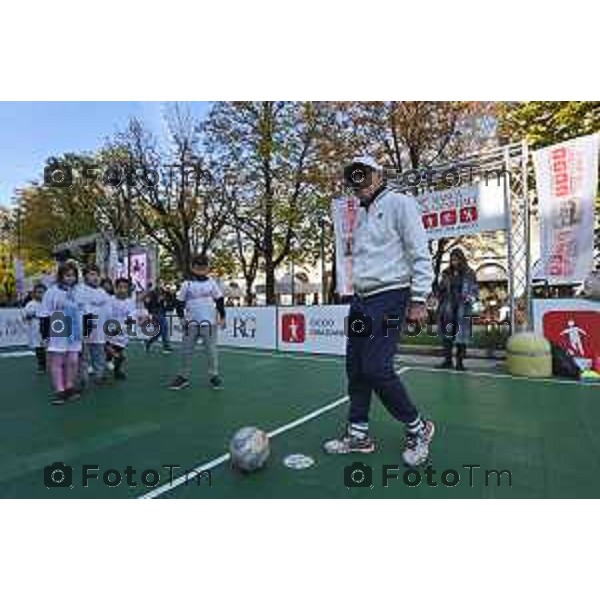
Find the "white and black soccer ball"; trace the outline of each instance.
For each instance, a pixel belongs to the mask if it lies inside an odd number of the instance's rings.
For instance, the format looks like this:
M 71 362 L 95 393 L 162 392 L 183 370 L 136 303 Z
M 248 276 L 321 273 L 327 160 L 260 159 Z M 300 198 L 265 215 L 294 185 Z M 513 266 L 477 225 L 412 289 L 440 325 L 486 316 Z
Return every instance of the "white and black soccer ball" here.
M 253 426 L 245 426 L 238 430 L 232 438 L 229 447 L 231 459 L 231 463 L 234 468 L 245 473 L 249 473 L 260 469 L 265 465 L 270 453 L 269 438 L 265 432 Z

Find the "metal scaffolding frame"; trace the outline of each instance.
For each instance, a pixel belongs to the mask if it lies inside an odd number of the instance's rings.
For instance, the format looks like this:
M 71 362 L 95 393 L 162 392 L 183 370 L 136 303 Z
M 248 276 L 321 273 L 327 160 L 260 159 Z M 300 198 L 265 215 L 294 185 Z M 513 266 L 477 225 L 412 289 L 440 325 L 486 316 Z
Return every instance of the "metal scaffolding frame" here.
M 418 185 L 398 184 L 397 179 L 395 187 L 404 192 L 409 192 L 416 195 L 429 191 L 460 185 L 476 184 L 482 181 L 503 181 L 505 209 L 507 220 L 506 238 L 507 242 L 507 263 L 510 319 L 512 332 L 531 326 L 531 255 L 530 251 L 531 229 L 531 199 L 529 193 L 528 180 L 529 149 L 526 140 L 498 147 L 460 158 L 452 162 L 434 164 L 427 168 L 414 171 L 414 180 L 419 181 Z M 405 180 L 409 172 L 404 172 Z

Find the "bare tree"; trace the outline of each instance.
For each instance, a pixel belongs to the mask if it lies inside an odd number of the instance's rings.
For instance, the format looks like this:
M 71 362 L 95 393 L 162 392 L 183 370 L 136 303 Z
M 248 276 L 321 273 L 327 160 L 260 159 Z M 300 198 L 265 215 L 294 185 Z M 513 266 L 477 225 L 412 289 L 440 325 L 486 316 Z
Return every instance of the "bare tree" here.
M 126 159 L 122 167 L 126 173 L 117 189 L 119 199 L 130 216 L 127 220 L 129 229 L 132 221 L 139 224 L 144 234 L 155 242 L 172 257 L 178 270 L 184 273 L 188 271 L 191 255 L 195 252 L 205 253 L 212 247 L 225 225 L 236 199 L 227 185 L 212 172 L 202 153 L 199 141 L 200 126 L 186 110 L 177 105 L 168 117 L 168 127 L 170 137 L 168 149 L 161 148 L 152 134 L 136 119 L 131 120 L 126 131 L 118 134 L 112 145 L 112 152 Z

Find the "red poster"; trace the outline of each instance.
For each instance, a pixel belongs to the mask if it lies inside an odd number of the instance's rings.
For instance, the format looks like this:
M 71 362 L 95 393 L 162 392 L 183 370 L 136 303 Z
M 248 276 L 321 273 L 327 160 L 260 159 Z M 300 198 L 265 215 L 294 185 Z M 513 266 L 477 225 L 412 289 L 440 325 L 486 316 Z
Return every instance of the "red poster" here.
M 292 343 L 304 343 L 305 339 L 305 319 L 303 314 L 299 313 L 288 313 L 282 315 L 281 324 L 281 333 L 283 342 Z
M 438 213 L 429 213 L 422 216 L 423 224 L 425 229 L 429 229 L 438 227 Z
M 596 357 L 600 357 L 600 312 L 579 310 L 569 311 L 557 311 L 547 311 L 543 316 L 543 334 L 547 339 L 559 345 L 575 358 L 585 358 L 593 361 Z
M 460 209 L 460 223 L 472 223 L 477 221 L 478 217 L 477 206 L 465 206 Z
M 450 210 L 442 211 L 440 217 L 441 225 L 445 227 L 448 226 L 454 226 L 457 222 L 457 211 L 454 209 Z

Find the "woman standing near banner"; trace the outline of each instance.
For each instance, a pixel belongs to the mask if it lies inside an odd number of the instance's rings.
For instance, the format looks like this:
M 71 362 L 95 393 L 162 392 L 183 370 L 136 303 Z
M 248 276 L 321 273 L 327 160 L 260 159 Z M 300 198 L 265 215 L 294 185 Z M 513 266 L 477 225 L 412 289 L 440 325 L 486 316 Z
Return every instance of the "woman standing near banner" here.
M 454 343 L 457 347 L 456 358 L 456 370 L 465 370 L 464 361 L 468 342 L 472 335 L 472 324 L 471 320 L 473 303 L 478 299 L 479 290 L 475 273 L 469 266 L 463 251 L 455 248 L 451 253 L 449 267 L 443 271 L 440 282 L 437 287 L 438 307 L 438 335 L 441 337 L 444 351 L 444 360 L 438 367 L 443 368 L 453 368 L 452 352 Z

